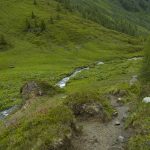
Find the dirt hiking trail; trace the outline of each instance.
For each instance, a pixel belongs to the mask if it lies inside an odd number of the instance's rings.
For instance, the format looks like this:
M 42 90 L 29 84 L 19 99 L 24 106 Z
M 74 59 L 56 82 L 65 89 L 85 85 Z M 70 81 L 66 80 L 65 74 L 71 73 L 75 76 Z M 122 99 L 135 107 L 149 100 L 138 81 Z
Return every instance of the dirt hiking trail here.
M 79 121 L 78 124 L 83 127 L 82 133 L 80 136 L 76 136 L 73 140 L 72 142 L 73 144 L 73 150 L 125 150 L 124 146 L 128 139 L 130 135 L 129 132 L 125 131 L 124 128 L 124 120 L 126 119 L 128 112 L 128 110 L 129 108 L 127 104 L 123 105 L 121 105 L 118 103 L 118 99 L 122 99 L 114 96 L 110 96 L 111 103 L 113 107 L 117 110 L 118 114 L 112 121 L 105 123 L 101 123 L 97 121 L 93 120 L 83 121 Z

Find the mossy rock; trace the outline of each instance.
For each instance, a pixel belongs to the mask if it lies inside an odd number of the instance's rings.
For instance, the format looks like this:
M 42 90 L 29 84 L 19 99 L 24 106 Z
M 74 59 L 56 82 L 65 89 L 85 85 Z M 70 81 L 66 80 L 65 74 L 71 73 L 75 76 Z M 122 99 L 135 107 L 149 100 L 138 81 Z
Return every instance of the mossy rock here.
M 59 91 L 58 87 L 54 87 L 54 86 L 47 84 L 49 83 L 38 81 L 30 81 L 26 83 L 21 87 L 20 92 L 23 98 L 23 99 L 27 99 L 34 98 L 38 96 L 46 95 L 50 95 L 50 96 L 54 95 L 59 92 Z
M 75 116 L 78 117 L 82 117 L 84 119 L 95 118 L 100 120 L 104 122 L 110 120 L 112 116 L 113 110 L 111 106 L 106 99 L 105 99 L 101 97 L 97 94 L 93 93 L 88 93 L 84 92 L 86 93 L 78 93 L 72 94 L 67 97 L 65 101 L 65 104 L 69 106 L 74 113 Z

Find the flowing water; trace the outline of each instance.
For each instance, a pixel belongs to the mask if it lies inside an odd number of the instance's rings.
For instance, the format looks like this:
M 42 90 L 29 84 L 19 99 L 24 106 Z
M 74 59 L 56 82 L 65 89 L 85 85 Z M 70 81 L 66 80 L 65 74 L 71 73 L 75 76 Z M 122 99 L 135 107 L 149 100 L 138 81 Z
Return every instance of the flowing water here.
M 56 84 L 58 86 L 61 88 L 64 88 L 66 86 L 70 79 L 74 77 L 79 73 L 85 70 L 89 70 L 91 68 L 89 67 L 81 67 L 79 68 L 78 68 L 70 75 L 66 77 L 65 77 Z M 96 65 L 102 65 L 105 63 L 103 62 L 99 61 L 101 62 L 97 62 Z
M 75 69 L 75 71 L 70 75 L 65 77 L 59 81 L 56 85 L 60 87 L 61 88 L 65 88 L 70 79 L 74 77 L 79 73 L 83 71 L 88 70 L 91 68 L 89 67 L 82 67 Z M 10 114 L 15 110 L 17 106 L 14 106 L 1 112 L 0 113 L 0 120 L 4 119 L 6 117 Z M 128 61 L 137 60 L 141 60 L 144 58 L 142 57 L 134 57 L 129 59 L 128 60 Z M 95 66 L 100 65 L 104 65 L 105 63 L 101 61 L 97 61 Z
M 14 106 L 1 112 L 0 113 L 0 120 L 4 119 L 6 117 L 11 113 L 18 107 L 16 106 Z

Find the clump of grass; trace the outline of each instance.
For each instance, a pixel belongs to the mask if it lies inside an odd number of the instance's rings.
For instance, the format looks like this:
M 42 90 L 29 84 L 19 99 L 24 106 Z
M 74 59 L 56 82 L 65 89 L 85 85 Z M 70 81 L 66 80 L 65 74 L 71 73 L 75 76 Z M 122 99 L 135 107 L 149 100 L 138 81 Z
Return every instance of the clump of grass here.
M 149 39 L 145 47 L 145 53 L 144 57 L 143 66 L 141 72 L 141 76 L 144 82 L 150 82 L 150 66 L 149 68 L 150 64 L 150 39 Z
M 105 96 L 101 96 L 98 94 L 94 92 L 88 92 L 84 91 L 86 92 L 80 92 L 72 94 L 69 95 L 66 99 L 64 103 L 70 107 L 76 115 L 77 114 L 79 113 L 77 112 L 80 107 L 81 109 L 81 110 L 78 111 L 82 111 L 82 109 L 81 106 L 85 104 L 91 104 L 96 103 L 102 105 L 103 109 L 103 113 L 104 113 L 106 118 L 104 119 L 106 120 L 110 120 L 112 116 L 113 111 L 114 111 L 110 104 L 108 100 Z
M 136 136 L 130 139 L 128 147 L 128 150 L 149 150 L 150 146 L 149 144 L 150 140 L 150 135 L 145 135 L 141 136 L 143 135 L 139 135 L 137 136 Z
M 150 134 L 150 130 L 149 126 L 150 122 L 150 113 L 149 104 L 147 104 L 140 102 L 140 103 L 138 102 L 135 106 L 135 107 L 132 114 L 129 116 L 126 122 L 126 128 L 130 128 L 129 127 L 133 129 L 135 133 L 129 141 L 128 146 L 129 150 L 149 150 Z

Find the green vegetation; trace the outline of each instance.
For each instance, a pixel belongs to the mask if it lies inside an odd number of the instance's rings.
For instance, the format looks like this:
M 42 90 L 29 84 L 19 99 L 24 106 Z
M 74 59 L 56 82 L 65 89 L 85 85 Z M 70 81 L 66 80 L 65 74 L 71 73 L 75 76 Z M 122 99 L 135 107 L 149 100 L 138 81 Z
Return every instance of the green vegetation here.
M 80 0 L 56 0 L 58 1 L 62 3 L 63 3 L 64 7 L 68 9 L 70 11 L 75 11 L 80 12 L 80 13 L 84 18 L 92 20 L 110 29 L 116 30 L 130 35 L 137 35 L 140 33 L 147 33 L 149 29 L 150 31 L 149 25 L 150 23 L 148 14 L 145 13 L 149 13 L 150 7 L 150 2 L 145 0 L 118 0 L 113 1 L 111 0 L 97 0 L 93 2 L 92 0 L 86 0 L 88 1 Z
M 0 51 L 4 50 L 4 48 L 5 50 L 8 45 L 8 43 L 5 38 L 4 35 L 1 35 L 0 38 Z
M 147 81 L 150 82 L 150 41 L 149 39 L 145 47 L 144 61 L 142 69 L 142 76 L 143 80 L 147 82 Z
M 129 11 L 133 11 L 137 12 L 141 10 L 142 8 L 145 12 L 145 10 L 149 9 L 150 5 L 149 1 L 145 0 L 127 0 L 129 1 L 125 0 L 120 0 L 120 2 L 125 9 Z
M 150 108 L 149 110 L 150 104 L 148 103 L 141 102 L 144 97 L 146 97 L 150 96 L 149 89 L 150 91 L 150 68 L 149 70 L 150 62 L 150 51 L 149 40 L 145 46 L 145 53 L 142 67 L 141 72 L 142 70 L 141 80 L 140 78 L 141 82 L 139 89 L 139 94 L 136 94 L 135 100 L 133 101 L 134 105 L 131 115 L 128 117 L 128 121 L 126 123 L 127 128 L 131 127 L 133 128 L 135 133 L 132 138 L 130 138 L 128 145 L 128 149 L 131 150 L 149 150 L 150 144 L 149 146 L 150 136 Z
M 75 93 L 70 95 L 66 98 L 65 103 L 68 107 L 69 106 L 76 116 L 82 116 L 82 113 L 84 113 L 82 109 L 82 105 L 88 104 L 86 105 L 91 105 L 95 103 L 96 104 L 100 104 L 100 106 L 104 108 L 103 113 L 102 111 L 103 115 L 101 119 L 104 121 L 107 121 L 112 119 L 112 114 L 114 110 L 113 109 L 108 101 L 108 99 L 104 96 L 101 95 L 95 92 L 85 91 L 87 92 Z
M 20 2 L 12 0 L 10 1 L 1 1 L 0 6 L 1 18 L 0 22 L 1 34 L 5 34 L 6 39 L 10 42 L 12 46 L 4 52 L 0 52 L 0 68 L 1 72 L 0 77 L 1 78 L 0 89 L 1 96 L 0 99 L 0 110 L 3 110 L 21 102 L 21 98 L 19 92 L 23 84 L 30 80 L 36 80 L 45 81 L 53 85 L 64 76 L 78 66 L 84 66 L 99 60 L 111 60 L 117 58 L 125 58 L 135 56 L 142 55 L 141 50 L 142 49 L 141 40 L 114 31 L 108 30 L 97 24 L 77 16 L 73 13 L 70 13 L 61 7 L 61 15 L 57 12 L 58 3 L 54 1 L 49 2 L 50 5 L 47 5 L 47 2 L 38 1 L 38 6 L 34 5 L 30 0 Z M 44 20 L 46 27 L 46 31 L 43 32 L 39 32 L 39 28 L 34 28 L 35 24 L 39 26 L 42 20 Z M 25 26 L 30 27 L 31 24 L 31 28 L 38 32 L 29 32 L 25 31 Z M 4 7 L 8 8 L 9 13 L 5 13 Z M 36 17 L 32 20 L 32 12 Z M 51 23 L 51 18 L 53 18 L 53 23 Z
M 128 149 L 131 150 L 149 150 L 150 133 L 149 122 L 150 124 L 150 117 L 149 119 L 150 113 L 149 104 L 145 104 L 141 102 L 138 101 L 135 105 L 135 107 L 132 114 L 129 118 L 127 124 L 127 126 L 132 127 L 134 129 L 135 135 L 131 138 L 130 139 L 128 145 Z
M 141 94 L 139 83 L 130 87 L 129 82 L 132 76 L 140 74 L 141 66 L 141 60 L 134 61 L 134 60 L 129 61 L 128 59 L 134 57 L 143 56 L 143 51 L 144 38 L 130 36 L 142 33 L 149 33 L 149 15 L 144 14 L 143 7 L 144 4 L 138 3 L 138 11 L 126 11 L 121 5 L 120 1 L 99 0 L 95 1 L 87 0 L 88 1 L 77 0 L 73 0 L 70 7 L 69 1 L 62 1 L 63 5 L 57 0 L 27 0 L 23 1 L 17 0 L 8 0 L 10 1 L 0 0 L 0 80 L 0 111 L 10 108 L 15 105 L 23 106 L 5 120 L 0 122 L 0 149 L 5 150 L 14 149 L 12 150 L 28 149 L 37 150 L 54 149 L 58 141 L 66 140 L 72 134 L 73 130 L 71 126 L 74 122 L 75 116 L 71 107 L 77 105 L 92 102 L 96 102 L 102 105 L 108 121 L 112 118 L 113 109 L 108 101 L 108 94 L 124 93 L 123 98 L 124 102 L 133 101 Z M 38 81 L 38 85 L 44 93 L 41 97 L 31 97 L 24 101 L 20 92 L 21 87 L 30 81 Z M 85 70 L 70 80 L 66 88 L 62 90 L 55 86 L 58 81 L 70 73 L 76 68 L 83 66 L 90 66 L 90 70 Z M 148 107 L 144 104 L 142 108 L 138 107 L 136 115 L 136 124 L 142 121 L 142 113 L 141 109 L 148 111 Z M 141 133 L 135 138 L 131 139 L 130 144 L 132 149 L 138 146 L 137 141 L 141 144 Z M 105 65 L 93 65 L 99 61 L 104 61 Z M 128 125 L 131 125 L 133 121 L 129 120 Z M 145 67 L 148 67 L 148 63 L 144 63 Z M 138 22 L 142 16 L 143 21 Z M 147 133 L 144 137 L 150 136 Z
M 44 149 L 54 149 L 55 144 L 57 147 L 57 141 L 59 140 L 63 140 L 59 142 L 63 142 L 64 138 L 65 138 L 71 134 L 71 125 L 73 122 L 73 117 L 74 119 L 72 112 L 65 106 L 61 104 L 61 105 L 57 102 L 59 98 L 55 97 L 53 99 L 46 97 L 48 98 L 42 98 L 36 99 L 37 100 L 31 102 L 29 108 L 28 106 L 25 110 L 21 110 L 11 117 L 8 122 L 7 127 L 1 125 L 0 129 L 1 129 L 0 138 L 1 138 L 0 143 L 0 149 L 4 150 L 9 149 L 19 150 L 22 149 L 24 150 L 29 149 L 39 150 Z

